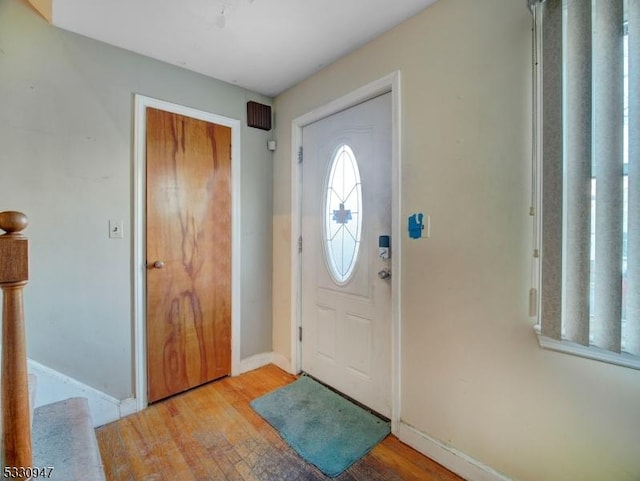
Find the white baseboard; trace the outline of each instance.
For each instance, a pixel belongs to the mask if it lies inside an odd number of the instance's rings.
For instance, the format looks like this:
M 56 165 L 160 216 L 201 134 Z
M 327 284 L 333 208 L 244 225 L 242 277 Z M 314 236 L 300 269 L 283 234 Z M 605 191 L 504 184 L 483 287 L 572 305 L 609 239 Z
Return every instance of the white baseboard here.
M 240 374 L 242 374 L 259 368 L 267 365 L 273 362 L 273 352 L 266 352 L 264 353 L 258 354 L 242 360 L 240 362 Z
M 279 353 L 274 352 L 273 355 L 272 363 L 281 369 L 291 374 L 299 374 L 293 372 L 291 363 L 288 358 L 283 355 Z
M 109 395 L 28 358 L 28 371 L 37 377 L 37 386 L 35 396 L 35 407 L 41 406 L 75 397 L 83 397 L 88 399 L 93 425 L 97 427 L 112 422 L 137 411 L 136 399 L 132 398 L 118 400 Z
M 402 441 L 455 473 L 468 481 L 512 481 L 511 479 L 499 473 L 492 468 L 469 456 L 453 448 L 448 446 L 407 424 L 400 421 L 399 425 L 398 438 Z
M 91 414 L 94 427 L 101 426 L 139 411 L 136 399 L 132 397 L 123 400 L 119 400 L 109 395 L 68 376 L 43 365 L 32 359 L 28 359 L 28 371 L 37 378 L 37 384 L 34 407 L 37 407 L 75 397 L 83 397 L 88 399 Z M 244 373 L 272 363 L 279 367 L 287 372 L 291 372 L 291 365 L 288 359 L 281 354 L 266 352 L 246 358 L 240 362 L 240 373 Z
M 291 365 L 288 359 L 279 353 L 269 352 L 258 354 L 245 359 L 241 360 L 240 365 L 240 374 L 248 372 L 270 364 L 274 364 L 285 371 L 291 373 Z
M 119 406 L 119 417 L 122 418 L 130 415 L 135 413 L 139 411 L 137 401 L 134 397 L 132 397 L 119 401 L 120 405 Z

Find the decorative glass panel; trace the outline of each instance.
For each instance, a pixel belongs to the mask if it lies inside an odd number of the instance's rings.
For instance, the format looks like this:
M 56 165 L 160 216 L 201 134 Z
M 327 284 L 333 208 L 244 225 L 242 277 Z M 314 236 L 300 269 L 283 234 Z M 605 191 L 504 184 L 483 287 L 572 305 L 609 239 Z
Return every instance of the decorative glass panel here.
M 362 216 L 362 196 L 359 170 L 355 156 L 351 148 L 344 143 L 335 152 L 331 165 L 330 172 L 327 178 L 324 216 L 325 220 L 324 237 L 325 251 L 330 273 L 336 282 L 340 284 L 346 283 L 352 274 L 357 260 L 361 238 Z

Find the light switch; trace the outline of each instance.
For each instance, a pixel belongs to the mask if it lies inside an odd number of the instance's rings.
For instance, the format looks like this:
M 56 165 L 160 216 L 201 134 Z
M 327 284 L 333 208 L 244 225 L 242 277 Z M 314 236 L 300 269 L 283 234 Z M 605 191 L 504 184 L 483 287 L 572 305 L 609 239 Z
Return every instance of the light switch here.
M 121 220 L 109 219 L 109 238 L 116 238 L 121 239 L 124 237 L 123 228 L 123 221 Z

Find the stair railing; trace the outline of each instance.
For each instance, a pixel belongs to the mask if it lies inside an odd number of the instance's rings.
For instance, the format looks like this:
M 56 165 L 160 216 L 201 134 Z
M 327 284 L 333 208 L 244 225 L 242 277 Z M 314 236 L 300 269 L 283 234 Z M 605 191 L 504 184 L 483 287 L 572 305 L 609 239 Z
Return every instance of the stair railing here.
M 0 213 L 0 229 L 5 232 L 0 238 L 0 286 L 3 295 L 2 324 L 1 392 L 2 408 L 2 464 L 9 472 L 12 479 L 26 480 L 32 464 L 31 428 L 23 299 L 23 290 L 28 280 L 28 240 L 21 232 L 28 224 L 26 216 L 19 212 L 7 211 Z

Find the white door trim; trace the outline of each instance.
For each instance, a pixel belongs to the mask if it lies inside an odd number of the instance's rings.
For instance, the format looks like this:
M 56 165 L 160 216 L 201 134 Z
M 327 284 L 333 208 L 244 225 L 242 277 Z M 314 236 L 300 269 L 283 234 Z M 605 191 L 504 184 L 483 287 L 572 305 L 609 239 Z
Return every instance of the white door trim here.
M 292 268 L 291 277 L 292 281 L 291 288 L 291 368 L 293 373 L 301 372 L 301 352 L 299 338 L 299 329 L 301 325 L 301 257 L 298 251 L 298 241 L 301 235 L 302 170 L 298 161 L 298 153 L 302 143 L 302 131 L 305 126 L 389 91 L 392 97 L 392 253 L 391 261 L 392 277 L 392 292 L 391 307 L 392 313 L 391 366 L 392 432 L 397 433 L 400 418 L 401 346 L 401 291 L 401 188 L 401 144 L 400 140 L 401 130 L 401 119 L 400 72 L 396 71 L 386 76 L 372 82 L 323 106 L 294 119 L 292 125 L 292 217 L 291 262 Z
M 156 99 L 135 94 L 134 126 L 134 178 L 133 241 L 133 272 L 134 286 L 133 307 L 134 325 L 135 393 L 138 412 L 147 406 L 146 326 L 146 261 L 145 254 L 146 236 L 145 232 L 146 218 L 145 214 L 146 196 L 146 108 L 150 107 L 226 126 L 232 128 L 232 163 L 231 167 L 232 209 L 232 262 L 231 275 L 232 279 L 231 350 L 232 355 L 231 374 L 236 376 L 240 371 L 240 321 L 241 317 L 240 248 L 241 237 L 240 232 L 240 137 L 241 125 L 239 120 L 229 118 Z

